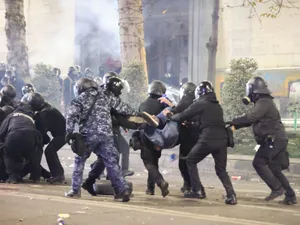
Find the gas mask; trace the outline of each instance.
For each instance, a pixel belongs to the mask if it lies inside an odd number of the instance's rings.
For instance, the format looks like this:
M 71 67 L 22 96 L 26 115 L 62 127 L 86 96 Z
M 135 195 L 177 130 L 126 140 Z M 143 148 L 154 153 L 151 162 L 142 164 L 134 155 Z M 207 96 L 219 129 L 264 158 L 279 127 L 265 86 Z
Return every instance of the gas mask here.
M 248 97 L 246 96 L 242 98 L 242 102 L 246 105 L 249 105 L 251 101 L 252 100 Z

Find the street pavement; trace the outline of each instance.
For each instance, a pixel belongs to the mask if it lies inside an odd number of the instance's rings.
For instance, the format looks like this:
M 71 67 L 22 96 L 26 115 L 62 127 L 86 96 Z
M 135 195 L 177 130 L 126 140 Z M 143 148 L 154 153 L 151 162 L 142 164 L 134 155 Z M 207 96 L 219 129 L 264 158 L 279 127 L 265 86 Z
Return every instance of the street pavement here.
M 162 224 L 177 225 L 230 225 L 234 224 L 241 225 L 269 225 L 273 224 L 286 225 L 300 225 L 300 204 L 289 206 L 278 204 L 282 197 L 271 202 L 265 202 L 264 198 L 269 192 L 268 187 L 256 177 L 245 180 L 232 180 L 238 196 L 238 204 L 234 206 L 224 205 L 224 190 L 216 175 L 208 171 L 200 171 L 201 180 L 206 187 L 207 199 L 201 200 L 183 199 L 179 190 L 182 184 L 180 175 L 166 167 L 161 169 L 166 179 L 170 184 L 170 195 L 165 198 L 161 197 L 158 187 L 155 196 L 144 195 L 147 173 L 142 165 L 134 164 L 135 175 L 126 179 L 134 184 L 133 197 L 130 202 L 124 203 L 113 200 L 112 196 L 102 196 L 92 197 L 83 190 L 81 199 L 71 199 L 64 196 L 65 192 L 69 191 L 70 180 L 73 167 L 72 163 L 74 155 L 69 151 L 60 153 L 64 166 L 67 178 L 67 184 L 61 185 L 48 185 L 43 182 L 39 184 L 32 184 L 28 183 L 16 185 L 0 184 L 0 225 L 33 225 L 37 224 L 50 225 L 56 224 L 59 214 L 68 214 L 69 218 L 63 219 L 66 225 L 133 225 L 158 225 Z M 300 183 L 299 178 L 294 178 L 291 182 L 300 200 Z M 87 164 L 85 172 L 89 172 L 89 165 L 95 158 L 94 156 Z

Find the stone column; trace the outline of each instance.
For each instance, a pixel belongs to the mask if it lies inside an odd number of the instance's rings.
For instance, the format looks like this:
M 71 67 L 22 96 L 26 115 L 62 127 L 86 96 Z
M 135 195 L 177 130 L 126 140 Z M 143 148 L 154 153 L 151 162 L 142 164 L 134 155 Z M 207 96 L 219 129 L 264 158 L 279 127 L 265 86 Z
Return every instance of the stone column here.
M 204 80 L 207 80 L 208 57 L 208 53 L 206 48 L 206 44 L 208 41 L 211 34 L 211 23 L 212 18 L 211 18 L 213 6 L 212 5 L 213 1 L 209 0 L 190 0 L 189 3 L 189 44 L 188 67 L 188 79 L 193 82 L 197 84 Z

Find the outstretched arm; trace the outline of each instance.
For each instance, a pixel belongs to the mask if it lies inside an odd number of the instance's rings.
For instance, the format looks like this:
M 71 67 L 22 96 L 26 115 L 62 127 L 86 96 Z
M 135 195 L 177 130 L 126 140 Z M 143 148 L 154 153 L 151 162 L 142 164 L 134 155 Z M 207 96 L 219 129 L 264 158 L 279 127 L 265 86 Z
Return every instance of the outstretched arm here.
M 193 117 L 194 116 L 197 114 L 201 113 L 201 112 L 203 109 L 202 104 L 200 102 L 196 101 L 192 104 L 185 110 L 180 113 L 176 114 L 171 116 L 171 120 L 179 122 L 181 122 Z
M 267 106 L 268 104 L 268 102 L 263 100 L 261 100 L 257 102 L 250 112 L 240 117 L 233 119 L 233 122 L 232 120 L 231 125 L 235 126 L 236 129 L 251 126 L 251 124 L 259 121 L 267 112 L 269 107 Z
M 138 115 L 139 113 L 133 109 L 126 103 L 122 102 L 121 98 L 119 98 L 111 96 L 110 99 L 110 107 L 116 111 L 117 111 L 117 113 L 124 115 L 129 115 L 127 116 L 134 115 Z

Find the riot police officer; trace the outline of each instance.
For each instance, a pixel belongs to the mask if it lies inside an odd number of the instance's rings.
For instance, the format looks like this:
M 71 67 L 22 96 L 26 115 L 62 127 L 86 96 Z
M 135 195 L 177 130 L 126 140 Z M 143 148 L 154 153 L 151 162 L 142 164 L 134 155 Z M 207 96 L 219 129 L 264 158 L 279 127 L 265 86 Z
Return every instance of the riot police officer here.
M 65 179 L 64 178 L 64 170 L 60 162 L 57 152 L 66 144 L 65 140 L 66 128 L 66 121 L 63 115 L 54 107 L 45 101 L 43 97 L 38 93 L 30 93 L 25 96 L 28 103 L 36 113 L 34 117 L 36 124 L 37 129 L 41 132 L 43 139 L 43 143 L 48 145 L 45 150 L 45 155 L 48 166 L 52 177 L 46 180 L 50 183 L 63 183 Z M 53 138 L 51 141 L 47 133 L 50 132 Z
M 32 179 L 39 182 L 41 170 L 40 163 L 42 154 L 41 147 L 41 137 L 40 133 L 36 130 L 34 121 L 32 117 L 34 113 L 31 107 L 26 104 L 20 104 L 13 113 L 12 113 L 5 118 L 0 127 L 1 134 L 0 138 L 0 142 L 5 145 L 4 152 L 4 160 L 7 173 L 9 176 L 8 182 L 13 183 L 17 183 L 21 181 L 23 176 L 24 160 L 30 163 L 30 170 Z
M 25 94 L 30 93 L 34 93 L 35 91 L 35 89 L 33 85 L 29 83 L 25 84 L 22 88 L 22 98 Z
M 15 99 L 16 95 L 16 88 L 15 90 L 14 86 L 7 84 L 9 85 L 5 85 L 0 91 L 0 107 L 2 107 L 6 105 L 8 105 L 14 108 L 16 107 L 18 103 Z
M 79 123 L 79 131 L 82 136 L 87 147 L 87 151 L 85 151 L 84 156 L 75 156 L 75 166 L 72 179 L 72 189 L 67 195 L 67 197 L 81 197 L 81 192 L 80 187 L 81 185 L 84 167 L 86 159 L 90 156 L 91 152 L 94 152 L 98 157 L 102 159 L 107 171 L 112 184 L 117 190 L 115 197 L 119 199 L 120 197 L 125 202 L 129 201 L 130 197 L 129 189 L 122 175 L 117 161 L 118 157 L 118 153 L 115 147 L 113 137 L 111 115 L 111 110 L 114 109 L 119 113 L 125 115 L 137 115 L 138 113 L 133 110 L 126 104 L 120 101 L 114 96 L 109 96 L 104 93 L 104 90 L 98 89 L 98 85 L 93 81 L 87 78 L 81 78 L 76 82 L 74 90 L 76 98 L 72 102 L 67 118 L 67 128 L 66 143 L 75 138 L 74 133 L 75 123 Z
M 225 202 L 227 204 L 237 204 L 236 196 L 230 179 L 226 171 L 227 157 L 227 134 L 223 117 L 223 110 L 216 98 L 212 84 L 207 81 L 202 81 L 195 91 L 197 99 L 185 110 L 180 113 L 171 116 L 171 120 L 179 122 L 182 122 L 195 116 L 199 116 L 199 123 L 198 128 L 200 133 L 198 141 L 196 144 L 188 154 L 186 158 L 187 165 L 191 181 L 191 192 L 187 192 L 184 196 L 188 198 L 206 198 L 206 194 L 203 186 L 200 181 L 197 166 L 198 163 L 211 154 L 214 157 L 216 173 L 221 181 L 226 191 L 227 195 Z
M 164 179 L 162 175 L 159 171 L 159 159 L 161 156 L 161 151 L 156 149 L 156 146 L 143 134 L 143 130 L 141 130 L 141 157 L 145 166 L 148 171 L 148 175 L 147 186 L 146 194 L 150 195 L 154 195 L 155 191 L 155 184 L 160 187 L 163 197 L 167 196 L 169 193 L 168 187 L 169 185 Z M 149 97 L 140 104 L 139 111 L 148 113 L 150 115 L 157 115 L 164 110 L 168 106 L 165 104 L 160 102 L 159 99 L 164 96 L 166 92 L 166 88 L 165 84 L 160 81 L 156 80 L 150 84 L 148 91 Z
M 181 189 L 182 193 L 191 192 L 191 179 L 188 170 L 185 158 L 198 141 L 199 133 L 198 126 L 197 128 L 199 118 L 196 116 L 188 119 L 188 120 L 181 124 L 179 132 L 179 156 L 180 154 L 179 161 L 179 169 L 183 178 L 184 182 L 183 186 Z M 183 111 L 189 107 L 193 102 L 195 98 L 195 91 L 197 86 L 191 82 L 187 82 L 181 85 L 180 92 L 180 100 L 177 106 L 176 106 L 166 98 L 160 98 L 160 101 L 165 103 L 172 107 L 171 112 L 175 114 Z
M 231 122 L 233 130 L 245 127 L 252 126 L 255 139 L 258 145 L 256 154 L 253 161 L 253 166 L 258 174 L 271 189 L 270 195 L 265 198 L 266 202 L 272 200 L 284 194 L 285 192 L 285 198 L 282 203 L 287 204 L 297 204 L 295 193 L 291 187 L 288 180 L 282 172 L 283 166 L 288 159 L 287 147 L 288 141 L 284 126 L 283 126 L 280 115 L 267 84 L 263 78 L 259 77 L 254 77 L 249 80 L 246 86 L 246 96 L 243 100 L 244 104 L 254 103 L 252 110 L 242 117 L 236 118 Z M 286 164 L 284 168 L 288 167 Z

